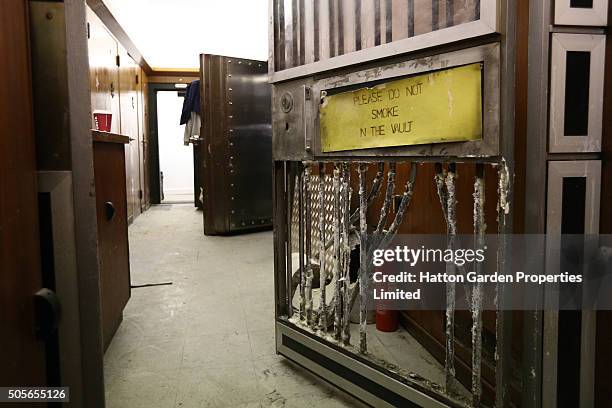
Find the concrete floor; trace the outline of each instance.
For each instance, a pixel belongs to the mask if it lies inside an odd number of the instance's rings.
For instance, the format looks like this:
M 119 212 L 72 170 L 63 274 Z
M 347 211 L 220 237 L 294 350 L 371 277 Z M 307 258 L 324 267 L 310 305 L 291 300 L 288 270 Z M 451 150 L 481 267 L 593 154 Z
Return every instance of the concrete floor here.
M 194 192 L 186 193 L 175 194 L 165 193 L 164 198 L 162 202 L 164 204 L 183 204 L 192 203 L 194 199 Z
M 129 230 L 132 285 L 173 282 L 169 285 L 133 289 L 131 298 L 124 312 L 124 319 L 105 355 L 105 374 L 107 407 L 137 408 L 144 407 L 362 407 L 357 401 L 274 353 L 274 339 L 272 231 L 231 237 L 205 237 L 202 232 L 202 214 L 188 204 L 155 206 L 137 218 Z

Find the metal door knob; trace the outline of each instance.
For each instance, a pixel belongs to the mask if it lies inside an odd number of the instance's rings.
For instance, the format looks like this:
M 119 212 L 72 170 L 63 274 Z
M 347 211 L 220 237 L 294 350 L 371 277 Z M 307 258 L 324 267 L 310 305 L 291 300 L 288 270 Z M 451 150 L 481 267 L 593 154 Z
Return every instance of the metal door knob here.
M 54 291 L 46 288 L 41 288 L 34 296 L 35 322 L 35 332 L 38 339 L 47 340 L 57 329 L 59 322 L 61 313 L 59 300 Z
M 116 212 L 116 210 L 113 203 L 110 201 L 108 201 L 104 203 L 106 219 L 109 221 L 112 220 Z

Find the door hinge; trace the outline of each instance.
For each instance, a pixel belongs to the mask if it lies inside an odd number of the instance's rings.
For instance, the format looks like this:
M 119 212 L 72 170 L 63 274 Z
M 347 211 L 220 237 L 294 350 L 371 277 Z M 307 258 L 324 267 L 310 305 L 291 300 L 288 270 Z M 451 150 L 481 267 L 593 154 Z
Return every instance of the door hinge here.
M 143 198 L 143 191 L 141 188 L 138 192 L 138 198 L 142 200 Z
M 90 39 L 91 37 L 90 27 L 90 23 L 88 21 L 86 26 L 87 28 L 87 38 Z
M 120 66 L 120 56 L 118 55 L 116 55 L 116 65 L 119 66 Z
M 135 83 L 138 84 L 139 84 L 139 76 L 137 73 L 135 76 Z

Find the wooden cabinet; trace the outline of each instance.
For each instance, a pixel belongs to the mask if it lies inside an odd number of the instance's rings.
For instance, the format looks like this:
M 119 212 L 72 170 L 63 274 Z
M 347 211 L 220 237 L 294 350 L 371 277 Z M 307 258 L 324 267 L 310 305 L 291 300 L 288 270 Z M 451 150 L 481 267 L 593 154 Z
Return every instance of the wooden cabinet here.
M 130 284 L 129 251 L 127 229 L 128 224 L 127 215 L 125 160 L 125 144 L 129 142 L 129 137 L 111 133 L 92 131 L 94 151 L 94 162 L 96 201 L 98 232 L 98 244 L 100 271 L 102 326 L 104 345 L 106 350 L 122 319 L 123 310 L 130 296 Z

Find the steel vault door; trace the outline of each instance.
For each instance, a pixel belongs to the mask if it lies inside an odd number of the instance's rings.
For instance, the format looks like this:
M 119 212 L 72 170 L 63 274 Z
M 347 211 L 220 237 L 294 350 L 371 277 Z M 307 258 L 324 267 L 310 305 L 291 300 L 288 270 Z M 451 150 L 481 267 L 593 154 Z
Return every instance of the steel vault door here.
M 202 130 L 203 140 L 200 144 L 200 153 L 202 168 L 198 170 L 202 176 L 204 204 L 204 232 L 208 235 L 239 233 L 270 227 L 272 222 L 271 146 L 272 142 L 270 101 L 271 88 L 267 81 L 267 62 L 204 54 L 201 57 L 201 82 Z
M 400 232 L 418 201 L 436 196 L 436 184 L 441 199 L 432 203 L 443 209 L 426 209 L 416 217 L 439 211 L 445 213 L 444 231 L 452 231 L 448 216 L 449 206 L 457 204 L 454 197 L 448 198 L 458 173 L 469 180 L 469 193 L 461 200 L 485 199 L 485 184 L 501 188 L 486 198 L 497 211 L 504 207 L 513 172 L 513 142 L 514 120 L 513 82 L 501 79 L 514 76 L 514 45 L 503 38 L 514 38 L 516 11 L 514 2 L 489 2 L 427 1 L 423 2 L 297 1 L 271 0 L 270 81 L 273 85 L 272 103 L 274 184 L 276 351 L 374 407 L 413 406 L 510 406 L 511 320 L 508 311 L 492 311 L 497 325 L 492 330 L 492 353 L 499 357 L 492 368 L 486 362 L 486 352 L 482 308 L 477 304 L 473 305 L 468 352 L 472 359 L 461 367 L 455 329 L 459 318 L 450 302 L 445 313 L 442 352 L 445 377 L 439 384 L 377 358 L 368 348 L 367 315 L 359 300 L 359 328 L 351 333 L 349 317 L 358 286 L 349 277 L 346 248 L 352 232 L 363 246 L 369 227 L 383 236 Z M 482 140 L 336 151 L 323 148 L 320 111 L 328 95 L 368 88 L 393 81 L 479 63 L 482 68 Z M 484 211 L 474 201 L 474 236 L 484 235 Z M 509 223 L 503 210 L 498 220 L 491 224 L 493 233 L 504 234 Z M 466 389 L 465 394 L 452 391 L 461 382 Z M 421 186 L 429 182 L 431 194 Z M 464 39 L 460 46 L 450 43 Z M 367 258 L 360 255 L 359 266 Z M 394 194 L 382 193 L 391 188 Z

